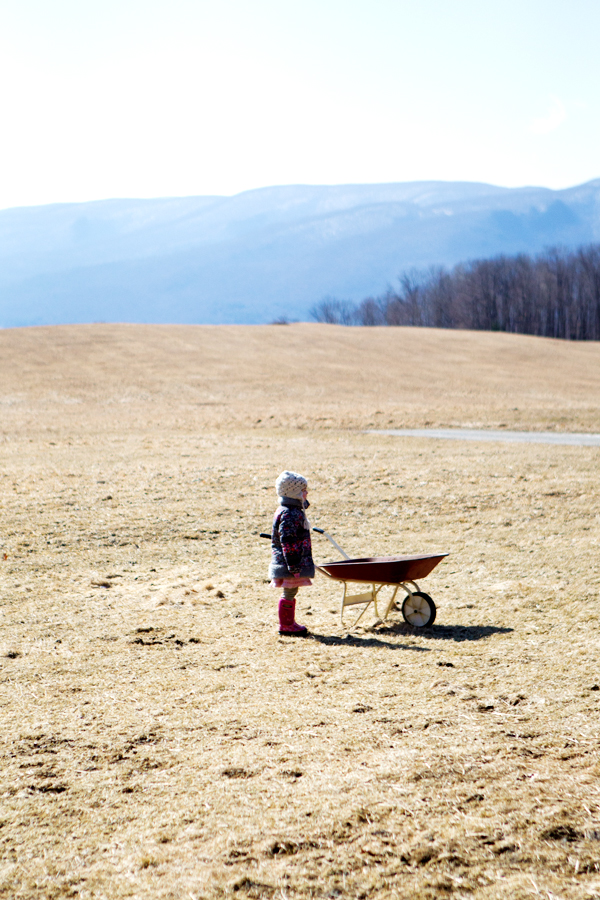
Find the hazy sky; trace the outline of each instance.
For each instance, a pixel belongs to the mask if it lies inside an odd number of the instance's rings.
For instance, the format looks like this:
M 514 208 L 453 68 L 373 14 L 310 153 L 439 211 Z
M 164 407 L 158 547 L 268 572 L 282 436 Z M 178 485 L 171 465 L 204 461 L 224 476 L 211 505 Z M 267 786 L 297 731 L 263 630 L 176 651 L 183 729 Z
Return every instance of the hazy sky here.
M 108 198 L 227 194 L 274 184 L 322 184 L 430 180 L 484 181 L 509 186 L 531 184 L 565 188 L 600 176 L 600 0 L 258 0 L 0 0 L 0 207 Z

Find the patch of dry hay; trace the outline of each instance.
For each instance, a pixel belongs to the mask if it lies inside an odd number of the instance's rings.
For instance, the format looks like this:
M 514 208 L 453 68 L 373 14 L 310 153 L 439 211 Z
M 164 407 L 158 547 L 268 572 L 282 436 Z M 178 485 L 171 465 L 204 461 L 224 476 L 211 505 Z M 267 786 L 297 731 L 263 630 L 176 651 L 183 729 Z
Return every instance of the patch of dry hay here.
M 109 328 L 14 332 L 12 342 L 39 340 L 35 358 L 25 357 L 22 394 L 14 392 L 3 432 L 0 569 L 0 697 L 3 724 L 0 823 L 0 898 L 358 897 L 600 898 L 600 857 L 598 610 L 600 513 L 597 448 L 454 443 L 366 435 L 339 427 L 351 408 L 336 396 L 336 357 L 320 372 L 328 427 L 252 426 L 243 371 L 222 386 L 228 424 L 200 419 L 190 399 L 194 366 L 179 368 L 180 387 L 164 359 L 176 359 L 184 330 Z M 324 578 L 299 595 L 299 616 L 314 634 L 304 642 L 280 638 L 275 629 L 276 595 L 265 582 L 269 546 L 255 535 L 268 528 L 274 505 L 273 478 L 286 465 L 310 476 L 313 521 L 330 530 L 349 553 L 452 552 L 423 584 L 439 605 L 436 626 L 420 633 L 398 624 L 346 634 L 338 625 L 340 589 Z M 208 380 L 215 358 L 257 353 L 254 333 L 266 335 L 262 356 L 295 329 L 245 329 L 251 338 L 231 345 L 207 329 L 217 345 L 209 361 L 193 364 Z M 600 430 L 591 413 L 599 397 L 565 378 L 561 405 L 578 429 Z M 470 375 L 473 410 L 499 409 L 510 400 L 479 383 L 477 365 Z M 307 419 L 306 394 L 286 398 L 289 422 Z M 381 333 L 351 331 L 362 339 L 376 361 Z M 17 350 L 4 356 L 3 384 L 11 386 Z M 68 380 L 89 364 L 93 377 L 78 386 Z M 325 344 L 303 355 L 309 370 L 316 364 Z M 330 559 L 330 547 L 315 537 L 316 556 Z M 445 355 L 432 373 L 433 383 L 450 363 Z M 138 361 L 158 358 L 152 378 Z M 62 355 L 53 356 L 53 334 L 63 341 Z M 382 399 L 365 380 L 372 407 Z M 98 347 L 76 342 L 98 333 Z M 424 386 L 420 425 L 429 414 Z M 448 422 L 463 409 L 448 404 Z M 133 335 L 131 354 L 118 355 Z
M 198 326 L 86 325 L 0 330 L 0 357 L 2 369 L 2 409 L 5 425 L 43 422 L 49 440 L 61 431 L 74 439 L 94 423 L 125 435 L 133 429 L 190 430 L 247 426 L 263 430 L 275 428 L 343 428 L 447 426 L 492 427 L 545 430 L 597 431 L 600 390 L 600 343 L 576 343 L 511 334 L 410 328 L 361 328 L 300 324 L 291 326 Z

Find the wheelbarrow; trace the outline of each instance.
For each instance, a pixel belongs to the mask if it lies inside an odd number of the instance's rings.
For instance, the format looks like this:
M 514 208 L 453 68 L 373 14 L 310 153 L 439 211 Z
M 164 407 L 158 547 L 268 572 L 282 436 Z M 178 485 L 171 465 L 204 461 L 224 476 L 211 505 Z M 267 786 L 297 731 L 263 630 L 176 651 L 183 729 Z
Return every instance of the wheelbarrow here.
M 347 606 L 359 606 L 361 611 L 350 627 L 354 628 L 372 603 L 376 618 L 380 622 L 385 621 L 393 610 L 400 610 L 405 621 L 413 627 L 427 627 L 433 624 L 437 611 L 433 599 L 419 588 L 416 580 L 426 577 L 448 553 L 428 555 L 385 557 L 372 557 L 351 559 L 325 530 L 314 527 L 313 531 L 324 535 L 342 555 L 345 559 L 315 566 L 321 573 L 334 580 L 340 581 L 344 584 L 340 615 L 342 625 L 344 625 L 344 613 Z M 378 608 L 378 601 L 381 590 L 389 585 L 393 589 L 382 616 Z M 371 589 L 357 594 L 349 594 L 349 584 L 369 584 Z M 400 588 L 405 594 L 401 608 L 395 601 Z
M 351 559 L 329 534 L 322 529 L 313 526 L 313 531 L 326 537 L 343 556 L 342 560 L 316 565 L 317 570 L 327 577 L 343 583 L 343 593 L 340 612 L 340 623 L 344 626 L 344 612 L 348 606 L 360 607 L 359 613 L 350 626 L 354 628 L 372 604 L 376 618 L 379 622 L 385 621 L 392 611 L 400 611 L 407 624 L 419 628 L 431 626 L 435 620 L 437 611 L 433 599 L 420 589 L 416 580 L 426 577 L 449 553 L 428 554 L 412 556 L 372 557 Z M 392 589 L 382 616 L 377 605 L 382 590 L 388 586 Z M 358 593 L 349 593 L 349 584 L 369 584 L 369 590 Z M 405 594 L 401 607 L 395 601 L 400 588 Z M 267 534 L 260 534 L 265 538 L 272 538 Z

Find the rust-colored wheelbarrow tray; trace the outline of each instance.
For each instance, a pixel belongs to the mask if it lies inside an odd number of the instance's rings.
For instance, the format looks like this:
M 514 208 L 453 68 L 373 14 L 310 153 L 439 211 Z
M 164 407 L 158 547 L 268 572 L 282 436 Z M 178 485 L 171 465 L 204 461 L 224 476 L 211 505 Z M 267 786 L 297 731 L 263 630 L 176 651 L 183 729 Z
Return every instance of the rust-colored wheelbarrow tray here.
M 347 606 L 360 606 L 360 613 L 353 623 L 352 628 L 356 626 L 366 611 L 372 604 L 378 621 L 385 621 L 393 610 L 401 609 L 396 604 L 397 590 L 402 589 L 406 595 L 401 606 L 402 615 L 407 623 L 415 627 L 424 627 L 432 625 L 436 616 L 436 607 L 431 597 L 420 590 L 417 579 L 421 579 L 428 575 L 448 553 L 414 555 L 413 556 L 348 558 L 315 566 L 321 573 L 332 579 L 342 582 L 344 587 L 340 613 L 342 626 L 344 622 L 344 612 Z M 382 616 L 378 609 L 378 600 L 380 593 L 385 586 L 392 586 L 393 590 Z M 368 591 L 357 594 L 350 594 L 347 587 L 351 583 L 362 583 L 371 586 Z M 330 536 L 322 532 L 333 542 Z
M 448 553 L 432 555 L 403 556 L 395 557 L 377 557 L 342 560 L 318 565 L 317 568 L 330 577 L 337 580 L 344 581 L 387 584 L 397 584 L 407 581 L 414 581 L 426 577 Z

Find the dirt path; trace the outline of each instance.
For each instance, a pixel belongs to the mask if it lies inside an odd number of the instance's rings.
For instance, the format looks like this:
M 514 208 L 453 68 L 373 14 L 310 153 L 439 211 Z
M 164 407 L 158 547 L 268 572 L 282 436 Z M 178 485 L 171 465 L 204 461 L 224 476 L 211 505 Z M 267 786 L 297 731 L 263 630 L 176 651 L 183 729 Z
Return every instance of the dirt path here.
M 496 442 L 537 443 L 570 446 L 579 446 L 600 447 L 600 434 L 573 433 L 563 432 L 508 431 L 473 429 L 369 429 L 367 433 L 404 437 L 418 437 L 422 438 Z

